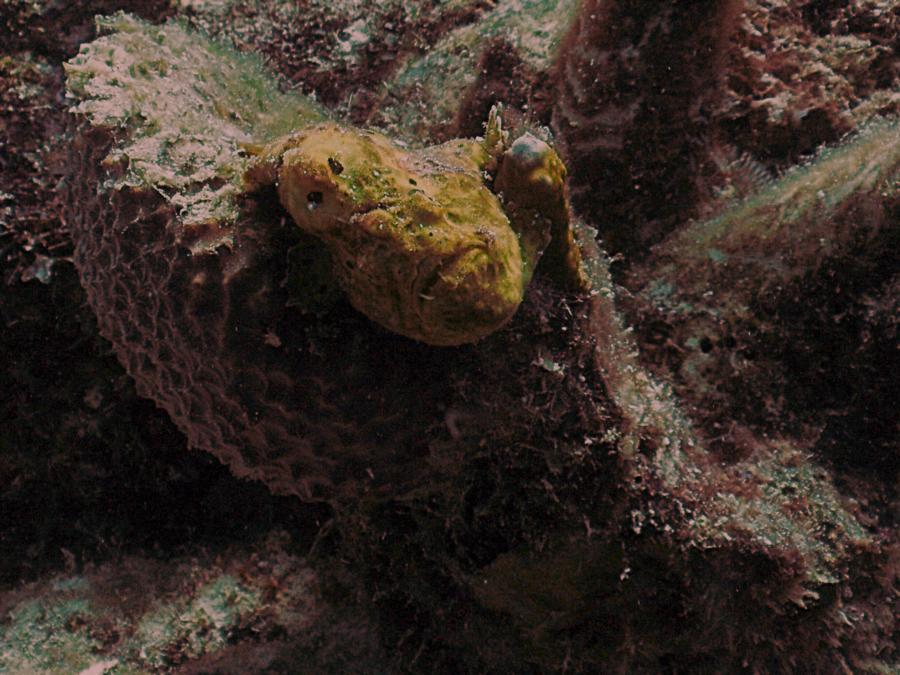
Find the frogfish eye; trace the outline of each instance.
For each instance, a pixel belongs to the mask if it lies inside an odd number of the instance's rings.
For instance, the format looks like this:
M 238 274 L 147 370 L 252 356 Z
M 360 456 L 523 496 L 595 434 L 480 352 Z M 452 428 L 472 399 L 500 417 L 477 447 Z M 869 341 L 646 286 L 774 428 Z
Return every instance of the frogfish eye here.
M 337 160 L 331 157 L 329 157 L 327 161 L 329 166 L 331 170 L 335 175 L 339 175 L 343 172 L 344 168 L 342 164 Z
M 312 191 L 307 194 L 308 209 L 313 210 L 319 206 L 323 201 L 323 193 L 320 191 Z

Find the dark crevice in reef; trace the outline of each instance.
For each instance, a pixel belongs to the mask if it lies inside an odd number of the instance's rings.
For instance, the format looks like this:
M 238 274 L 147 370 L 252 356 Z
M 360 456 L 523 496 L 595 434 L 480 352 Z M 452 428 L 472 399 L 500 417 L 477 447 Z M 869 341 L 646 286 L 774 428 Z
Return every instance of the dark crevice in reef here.
M 896 253 L 900 248 L 900 227 L 894 226 L 873 241 L 868 241 L 859 249 L 826 264 L 814 278 L 800 282 L 784 294 L 785 298 L 771 313 L 783 332 L 763 347 L 785 365 L 785 393 L 798 419 L 814 415 L 823 418 L 824 430 L 817 443 L 818 452 L 842 465 L 868 469 L 891 483 L 898 452 L 897 431 L 900 420 L 896 403 L 900 398 L 900 380 L 896 377 L 900 364 L 897 342 L 896 313 L 900 300 L 896 269 Z M 896 205 L 885 215 L 889 222 L 900 222 L 900 209 Z
M 61 567 L 133 552 L 172 556 L 188 543 L 215 547 L 253 538 L 278 526 L 294 531 L 299 546 L 310 545 L 318 524 L 327 520 L 327 510 L 272 496 L 261 485 L 234 479 L 225 467 L 205 454 L 188 450 L 182 437 L 164 413 L 147 400 L 139 398 L 86 311 L 82 291 L 70 264 L 54 266 L 54 280 L 50 286 L 35 282 L 8 287 L 3 295 L 3 315 L 17 317 L 4 325 L 0 349 L 16 356 L 0 373 L 0 386 L 5 393 L 0 407 L 3 484 L 0 499 L 5 524 L 1 536 L 4 553 L 0 566 L 0 582 L 5 586 Z
M 701 197 L 695 177 L 706 158 L 712 112 L 723 92 L 726 55 L 743 5 L 741 1 L 694 0 L 689 2 L 634 3 L 621 2 L 585 2 L 563 43 L 557 67 L 557 100 L 554 110 L 554 127 L 564 145 L 565 157 L 570 168 L 573 204 L 596 228 L 609 253 L 641 258 L 651 246 L 693 214 Z
M 12 0 L 0 6 L 0 27 L 4 28 L 4 52 L 9 53 L 28 50 L 49 58 L 61 61 L 77 53 L 79 46 L 95 37 L 94 17 L 122 10 L 127 11 L 153 22 L 161 22 L 173 14 L 172 3 L 162 0 L 137 1 L 133 0 L 90 0 L 83 2 Z

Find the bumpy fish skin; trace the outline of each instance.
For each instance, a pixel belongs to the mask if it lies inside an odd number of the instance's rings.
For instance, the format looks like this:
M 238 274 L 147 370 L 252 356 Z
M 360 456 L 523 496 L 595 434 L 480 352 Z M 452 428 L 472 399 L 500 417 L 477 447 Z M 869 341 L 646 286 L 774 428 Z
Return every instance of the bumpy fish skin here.
M 502 327 L 516 311 L 553 230 L 571 238 L 565 190 L 565 167 L 548 144 L 526 133 L 501 154 L 495 194 L 486 186 L 486 171 L 502 148 L 492 141 L 456 140 L 419 151 L 405 150 L 380 133 L 327 123 L 314 125 L 263 147 L 246 175 L 251 188 L 275 182 L 280 200 L 300 229 L 323 240 L 333 257 L 335 275 L 354 307 L 389 330 L 429 344 L 447 346 L 475 342 Z

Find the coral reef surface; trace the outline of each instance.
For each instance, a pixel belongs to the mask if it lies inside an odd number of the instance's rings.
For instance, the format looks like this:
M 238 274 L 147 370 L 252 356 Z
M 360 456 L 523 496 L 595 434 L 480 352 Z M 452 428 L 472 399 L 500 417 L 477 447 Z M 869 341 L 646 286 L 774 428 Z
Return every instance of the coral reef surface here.
M 0 669 L 23 672 L 893 672 L 898 668 L 897 319 L 897 166 L 898 16 L 897 0 L 716 3 L 432 2 L 195 0 L 160 3 L 17 1 L 0 3 L 0 129 L 0 270 L 0 349 L 0 510 L 10 515 L 0 527 Z M 561 148 L 573 189 L 606 165 L 622 167 L 568 211 L 558 169 L 512 196 L 529 162 L 490 166 L 484 180 L 511 221 L 544 217 L 555 234 L 511 320 L 476 344 L 435 348 L 389 332 L 356 311 L 336 287 L 328 248 L 296 226 L 271 183 L 247 194 L 243 182 L 254 148 L 304 123 L 379 124 L 379 133 L 411 148 L 483 133 L 483 121 L 499 100 L 513 139 L 527 135 Z M 614 119 L 623 146 L 592 149 L 569 123 L 581 112 L 598 124 L 614 102 L 630 101 L 637 112 Z M 104 262 L 82 290 L 74 266 L 93 256 Z M 590 278 L 591 293 L 572 293 L 565 273 L 575 268 Z M 233 477 L 207 453 L 189 452 L 187 443 L 212 449 L 249 481 Z M 99 42 L 93 15 L 127 9 L 161 25 L 115 15 L 102 20 Z M 655 53 L 677 55 L 685 77 L 672 78 Z M 65 99 L 63 61 L 70 59 L 73 97 Z M 138 396 L 163 392 L 163 412 Z M 602 52 L 610 68 L 592 71 L 591 59 Z M 668 160 L 640 153 L 644 138 Z M 179 41 L 186 25 L 209 35 Z M 599 208 L 618 189 L 629 199 Z M 576 250 L 584 267 L 564 262 Z

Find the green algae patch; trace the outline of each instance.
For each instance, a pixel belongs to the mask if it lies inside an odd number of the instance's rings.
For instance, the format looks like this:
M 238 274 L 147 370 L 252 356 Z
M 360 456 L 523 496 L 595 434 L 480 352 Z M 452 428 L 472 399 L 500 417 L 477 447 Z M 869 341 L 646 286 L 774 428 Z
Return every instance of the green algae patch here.
M 147 188 L 162 194 L 177 209 L 185 226 L 217 224 L 224 227 L 216 236 L 204 238 L 197 249 L 210 249 L 232 242 L 232 233 L 227 227 L 237 219 L 237 204 L 245 162 L 241 152 L 241 144 L 272 138 L 302 124 L 324 119 L 324 114 L 310 99 L 280 92 L 274 79 L 263 70 L 261 62 L 175 23 L 155 27 L 124 13 L 97 18 L 99 38 L 82 46 L 78 55 L 65 64 L 68 94 L 74 101 L 70 111 L 86 118 L 92 126 L 114 130 L 120 141 L 106 159 L 106 164 L 126 167 L 112 188 Z
M 193 598 L 186 602 L 163 605 L 143 617 L 137 627 L 132 642 L 139 659 L 155 669 L 169 664 L 171 646 L 177 645 L 182 659 L 193 659 L 223 648 L 239 628 L 248 622 L 262 604 L 261 590 L 248 587 L 227 573 L 198 588 Z
M 41 599 L 27 601 L 15 607 L 4 617 L 0 617 L 0 672 L 20 674 L 39 672 L 64 675 L 78 672 L 92 664 L 95 659 L 93 653 L 100 645 L 91 637 L 85 625 L 85 620 L 93 608 L 83 592 L 87 589 L 87 582 L 83 578 L 75 577 L 55 583 Z
M 128 617 L 128 637 L 114 654 L 124 661 L 153 672 L 213 655 L 248 638 L 252 643 L 261 635 L 282 633 L 285 637 L 309 627 L 313 614 L 313 574 L 302 562 L 277 553 L 285 540 L 274 535 L 259 554 L 264 561 L 256 574 L 247 573 L 243 558 L 247 554 L 240 552 L 233 556 L 237 565 L 215 566 L 209 571 L 202 571 L 195 565 L 175 564 L 176 578 L 189 581 L 190 591 L 155 593 L 143 614 Z
M 116 675 L 167 672 L 240 646 L 246 654 L 258 650 L 253 661 L 263 667 L 291 642 L 301 650 L 306 644 L 306 634 L 318 616 L 315 575 L 303 560 L 283 552 L 290 539 L 283 533 L 275 531 L 251 550 L 238 549 L 221 552 L 215 557 L 200 551 L 196 558 L 162 561 L 134 556 L 95 567 L 78 576 L 62 576 L 0 595 L 5 611 L 0 618 L 0 672 L 21 675 L 40 673 L 67 675 L 82 673 Z

